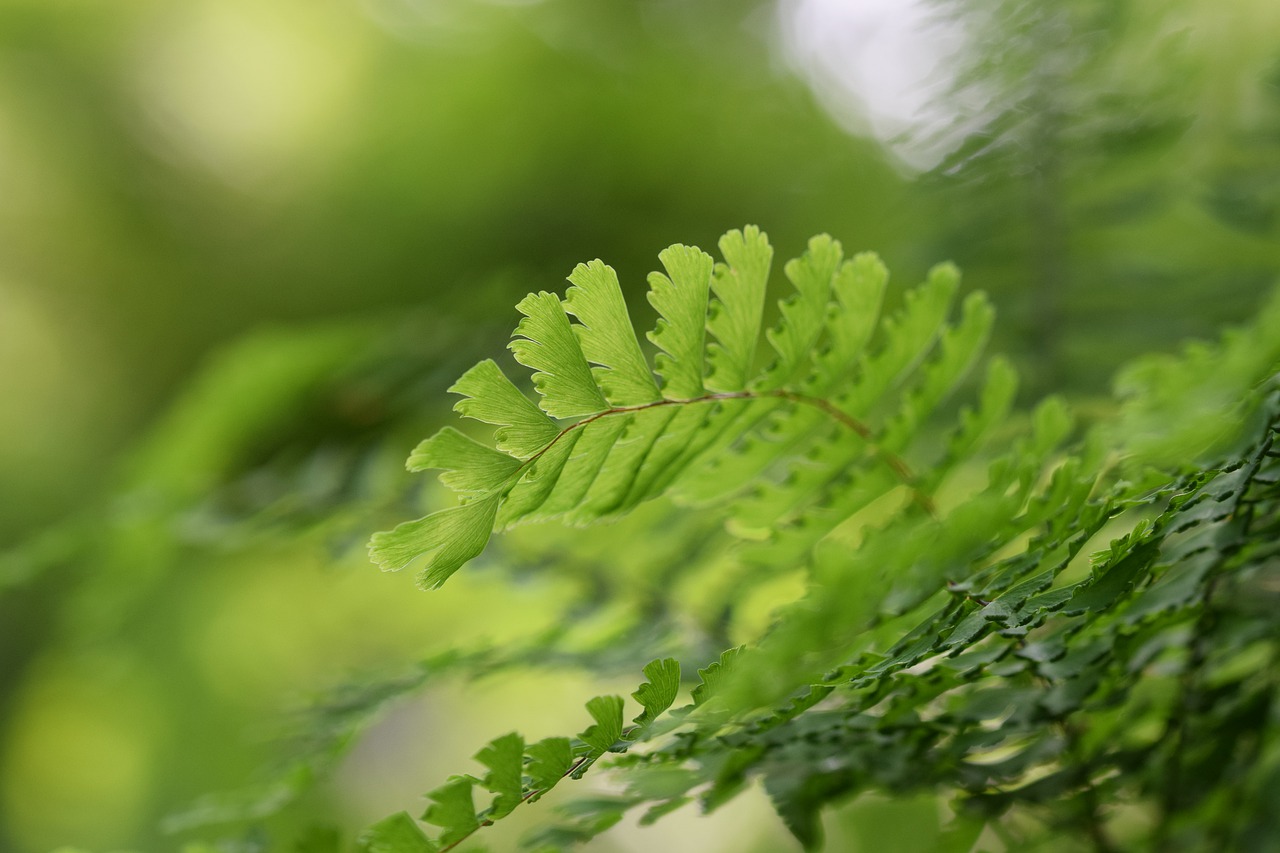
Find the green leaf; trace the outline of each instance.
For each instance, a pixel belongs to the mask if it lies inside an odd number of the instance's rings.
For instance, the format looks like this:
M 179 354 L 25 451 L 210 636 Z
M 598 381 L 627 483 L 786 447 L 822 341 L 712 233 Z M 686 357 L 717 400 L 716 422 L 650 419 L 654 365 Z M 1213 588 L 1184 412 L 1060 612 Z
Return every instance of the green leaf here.
M 662 350 L 655 359 L 656 371 L 663 381 L 662 392 L 667 399 L 688 399 L 703 396 L 704 348 L 710 281 L 714 266 L 712 258 L 697 248 L 675 244 L 658 255 L 668 274 L 654 272 L 649 277 L 650 290 L 649 301 L 660 315 L 655 328 L 647 337 Z
M 681 668 L 679 662 L 672 657 L 653 661 L 645 666 L 643 672 L 648 681 L 642 684 L 632 695 L 644 708 L 643 713 L 634 719 L 635 724 L 643 726 L 652 722 L 672 705 L 677 695 L 680 685 Z
M 525 752 L 529 759 L 526 769 L 529 779 L 529 788 L 535 791 L 544 792 L 556 786 L 573 766 L 574 758 L 570 739 L 563 737 L 550 737 L 529 745 Z
M 686 499 L 705 503 L 750 487 L 753 496 L 735 511 L 735 522 L 777 532 L 779 547 L 798 559 L 840 520 L 828 510 L 843 477 L 867 466 L 870 432 L 855 418 L 899 392 L 898 415 L 882 433 L 878 466 L 893 466 L 893 476 L 874 475 L 881 494 L 904 481 L 906 468 L 888 455 L 905 446 L 978 355 L 990 316 L 981 298 L 969 299 L 959 326 L 949 329 L 944 319 L 957 283 L 954 267 L 938 266 L 925 286 L 906 295 L 906 309 L 883 325 L 885 341 L 871 358 L 864 354 L 887 277 L 877 258 L 867 254 L 843 264 L 840 245 L 824 235 L 811 240 L 805 256 L 787 266 L 797 294 L 782 306 L 782 321 L 770 334 L 780 356 L 768 373 L 754 381 L 749 377 L 772 250 L 760 230 L 749 227 L 721 241 L 728 263 L 715 272 L 716 303 L 709 319 L 707 302 L 714 267 L 708 255 L 690 247 L 673 246 L 661 254 L 667 274 L 654 274 L 650 299 L 662 315 L 652 338 L 661 347 L 662 400 L 639 352 L 613 271 L 598 261 L 574 270 L 569 298 L 578 323 L 571 323 L 560 300 L 548 293 L 529 296 L 520 306 L 526 314 L 513 347 L 522 361 L 533 368 L 550 412 L 582 419 L 560 429 L 510 383 L 492 362 L 481 362 L 452 389 L 464 395 L 459 411 L 497 425 L 498 451 L 488 452 L 453 433 L 443 432 L 421 445 L 411 464 L 446 467 L 442 479 L 468 494 L 498 494 L 497 528 L 556 517 L 579 525 L 622 514 L 673 489 Z M 412 528 L 381 544 L 377 557 L 407 559 L 433 545 Z M 707 358 L 719 366 L 715 389 L 757 384 L 757 389 L 725 392 L 732 400 L 705 394 L 702 379 Z M 473 548 L 445 554 L 429 577 L 445 578 Z M 610 386 L 614 402 L 634 400 L 625 411 L 608 411 L 593 377 Z M 840 500 L 840 511 L 871 503 L 878 495 L 862 489 L 855 501 Z M 907 382 L 942 334 L 942 344 L 914 384 Z M 721 339 L 706 347 L 708 327 Z M 799 404 L 800 396 L 825 408 Z M 810 395 L 835 389 L 828 399 Z
M 766 336 L 777 352 L 778 360 L 770 369 L 765 385 L 769 388 L 779 388 L 807 373 L 814 350 L 825 327 L 833 277 L 843 257 L 842 246 L 827 235 L 820 235 L 811 239 L 804 255 L 787 263 L 784 270 L 797 291 L 793 296 L 780 303 L 781 319 L 776 327 L 768 331 Z
M 1114 605 L 1119 598 L 1130 590 L 1147 572 L 1158 556 L 1158 544 L 1147 542 L 1139 545 L 1102 571 L 1090 584 L 1080 587 L 1063 608 L 1063 612 L 1069 615 L 1106 609 Z
M 662 428 L 655 431 L 647 444 L 641 464 L 631 472 L 627 489 L 616 509 L 626 510 L 659 495 L 666 486 L 688 466 L 689 454 L 697 452 L 703 446 L 698 437 L 715 410 L 710 404 L 696 406 L 672 407 L 662 416 Z M 637 413 L 636 422 L 643 422 L 647 413 Z
M 416 472 L 431 469 L 444 469 L 439 480 L 458 493 L 489 492 L 503 485 L 523 465 L 520 460 L 475 441 L 451 427 L 444 427 L 434 435 L 424 440 L 414 449 L 407 462 L 408 471 Z
M 426 796 L 432 802 L 420 819 L 444 829 L 437 842 L 445 848 L 465 838 L 479 828 L 480 824 L 475 810 L 472 792 L 475 780 L 468 776 L 453 776 L 443 785 L 429 792 Z
M 615 695 L 595 696 L 585 706 L 596 723 L 577 736 L 591 748 L 587 758 L 595 758 L 609 751 L 621 738 L 623 727 L 623 698 Z
M 610 403 L 615 406 L 632 406 L 662 399 L 657 385 L 640 349 L 614 270 L 598 260 L 578 265 L 569 277 L 572 286 L 568 289 L 564 302 L 566 310 L 577 318 L 580 324 L 573 327 L 587 361 L 600 366 L 592 370 L 596 381 Z
M 984 293 L 970 293 L 961 304 L 961 316 L 958 323 L 947 328 L 942 333 L 938 348 L 937 369 L 926 374 L 923 386 L 916 392 L 916 396 L 933 405 L 945 398 L 977 362 L 989 339 L 996 312 Z
M 482 781 L 484 788 L 496 795 L 485 816 L 491 819 L 498 819 L 510 813 L 520 803 L 522 795 L 524 742 L 523 737 L 513 732 L 492 741 L 476 754 L 475 759 L 489 769 Z
M 492 360 L 487 359 L 475 365 L 456 381 L 449 391 L 464 397 L 453 408 L 464 416 L 496 425 L 495 436 L 499 449 L 521 458 L 527 458 L 540 450 L 559 434 L 559 428 L 535 405 L 516 388 Z
M 526 316 L 517 327 L 509 347 L 520 363 L 534 370 L 533 381 L 536 389 L 541 396 L 540 406 L 548 414 L 557 418 L 571 418 L 597 413 L 609 407 L 596 382 L 558 296 L 545 292 L 529 295 L 516 306 Z
M 1073 427 L 1073 419 L 1069 408 L 1061 398 L 1056 396 L 1047 398 L 1037 405 L 1032 414 L 1032 432 L 1033 454 L 1039 456 L 1046 455 L 1064 441 Z
M 742 646 L 723 651 L 718 660 L 703 669 L 697 671 L 702 682 L 692 690 L 692 699 L 695 706 L 701 705 L 711 698 L 732 670 L 735 660 L 742 651 Z
M 903 308 L 881 323 L 881 348 L 861 361 L 861 377 L 842 404 L 848 410 L 856 413 L 869 410 L 878 404 L 897 387 L 903 386 L 911 375 L 927 358 L 939 336 L 946 328 L 946 319 L 958 288 L 959 274 L 953 265 L 941 264 L 932 268 L 925 283 L 905 293 Z
M 651 458 L 651 452 L 679 412 L 678 407 L 659 407 L 630 414 L 626 430 L 612 443 L 607 461 L 598 471 L 584 498 L 583 505 L 584 517 L 600 518 L 626 509 L 631 505 L 627 501 L 634 485 Z M 594 423 L 588 429 L 596 427 Z
M 424 588 L 437 588 L 459 567 L 482 552 L 491 535 L 500 498 L 497 494 L 434 513 L 418 520 L 402 523 L 392 530 L 374 534 L 369 545 L 370 556 L 384 571 L 398 571 L 423 555 L 431 555 L 417 582 Z
M 773 256 L 773 250 L 764 234 L 755 226 L 747 226 L 741 231 L 730 231 L 718 241 L 721 252 L 727 263 L 716 265 L 711 285 L 716 297 L 710 304 L 706 328 L 718 339 L 707 347 L 707 354 L 710 370 L 706 380 L 707 387 L 720 392 L 740 391 L 753 376 L 752 366 L 756 353 L 769 274 Z
M 831 282 L 836 301 L 828 306 L 827 326 L 829 335 L 829 347 L 822 357 L 825 374 L 833 380 L 852 368 L 863 353 L 875 330 L 889 276 L 887 269 L 876 254 L 864 251 L 842 265 Z
M 356 842 L 358 850 L 362 853 L 437 853 L 440 847 L 430 840 L 409 814 L 400 812 L 374 824 L 361 833 Z
M 1018 380 L 1016 372 L 1008 360 L 997 356 L 988 363 L 977 408 L 967 407 L 961 412 L 960 425 L 950 439 L 947 455 L 948 460 L 957 460 L 972 452 L 993 429 L 1007 417 L 1017 392 Z M 946 466 L 940 466 L 939 472 L 930 476 L 927 481 L 932 485 L 937 482 L 946 470 Z

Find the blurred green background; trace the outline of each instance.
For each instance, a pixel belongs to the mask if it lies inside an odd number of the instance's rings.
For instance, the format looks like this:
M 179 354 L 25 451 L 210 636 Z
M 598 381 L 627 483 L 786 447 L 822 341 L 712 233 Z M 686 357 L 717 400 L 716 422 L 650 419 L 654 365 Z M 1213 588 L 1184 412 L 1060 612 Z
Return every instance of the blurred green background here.
M 556 580 L 518 585 L 483 571 L 427 596 L 406 577 L 378 575 L 363 556 L 364 537 L 424 501 L 400 466 L 410 447 L 447 413 L 443 388 L 474 359 L 500 351 L 526 291 L 559 289 L 574 264 L 599 256 L 618 269 L 641 325 L 650 319 L 637 294 L 661 247 L 678 241 L 710 248 L 725 229 L 759 223 L 785 259 L 818 231 L 883 255 L 899 284 L 914 284 L 934 261 L 951 258 L 1001 309 L 997 342 L 1028 376 L 1026 395 L 1063 390 L 1088 412 L 1124 360 L 1248 317 L 1280 270 L 1280 10 L 1271 0 L 1120 0 L 892 2 L 608 0 L 185 0 L 8 0 L 0 6 L 0 576 L 0 851 L 178 849 L 186 836 L 163 834 L 160 821 L 206 792 L 236 787 L 279 755 L 278 713 L 357 673 L 386 672 L 448 646 L 535 632 L 550 618 Z M 316 816 L 348 832 L 401 807 L 465 763 L 479 743 L 517 724 L 532 738 L 567 730 L 593 682 L 572 673 L 469 688 L 447 685 L 392 714 L 293 809 L 272 819 L 279 839 Z M 779 849 L 786 837 L 742 818 L 765 807 L 749 799 L 713 823 L 679 815 L 640 836 L 609 835 L 615 849 Z M 866 836 L 866 822 L 846 817 L 849 850 L 929 842 Z

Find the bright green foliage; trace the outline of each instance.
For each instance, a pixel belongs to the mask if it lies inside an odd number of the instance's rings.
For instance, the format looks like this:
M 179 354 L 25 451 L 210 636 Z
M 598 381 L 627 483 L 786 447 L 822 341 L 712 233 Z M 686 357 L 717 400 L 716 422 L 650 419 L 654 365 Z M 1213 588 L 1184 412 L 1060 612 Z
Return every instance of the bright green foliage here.
M 754 374 L 752 368 L 755 357 L 773 251 L 765 236 L 755 226 L 749 226 L 741 231 L 733 231 L 721 238 L 719 246 L 726 263 L 716 265 L 711 285 L 716 297 L 710 304 L 706 327 L 718 341 L 709 345 L 707 354 L 710 371 L 705 384 L 716 391 L 741 391 Z
M 444 510 L 422 519 L 402 524 L 390 532 L 375 534 L 371 543 L 371 550 L 385 567 L 396 568 L 403 567 L 424 553 L 431 553 L 427 566 L 419 576 L 422 587 L 439 587 L 457 567 L 480 554 L 489 538 L 500 501 L 499 495 L 490 494 L 453 508 Z
M 373 537 L 371 555 L 385 569 L 399 569 L 419 555 L 430 555 L 419 582 L 434 587 L 483 549 L 486 523 L 499 528 L 558 516 L 578 525 L 617 515 L 670 491 L 701 504 L 752 485 L 756 492 L 738 510 L 741 525 L 805 533 L 788 547 L 807 549 L 838 520 L 824 506 L 842 480 L 824 473 L 841 469 L 843 478 L 860 466 L 888 486 L 911 483 L 913 476 L 898 454 L 909 445 L 920 423 L 965 379 L 988 335 L 993 313 L 980 294 L 968 297 L 955 327 L 946 321 L 959 281 L 954 267 L 939 266 L 897 315 L 877 320 L 888 274 L 873 255 L 845 260 L 841 244 L 824 235 L 810 241 L 807 253 L 785 266 L 796 293 L 780 304 L 781 321 L 765 335 L 776 352 L 772 365 L 755 370 L 772 250 L 760 230 L 750 227 L 722 238 L 723 264 L 694 248 L 674 245 L 659 255 L 666 271 L 651 276 L 650 300 L 661 316 L 650 338 L 660 347 L 656 368 L 662 391 L 644 363 L 612 270 L 598 261 L 575 269 L 565 304 L 545 291 L 524 299 L 512 351 L 530 369 L 542 411 L 568 421 L 557 427 L 489 361 L 480 362 L 450 389 L 465 396 L 456 408 L 465 416 L 498 425 L 495 450 L 487 450 L 448 427 L 422 443 L 408 461 L 412 471 L 435 466 L 465 503 Z M 866 349 L 878 324 L 884 340 L 875 352 Z M 822 465 L 794 465 L 801 458 L 824 461 Z M 878 421 L 884 435 L 871 441 Z
M 480 493 L 492 492 L 520 468 L 519 460 L 473 440 L 454 429 L 446 427 L 428 439 L 424 439 L 412 453 L 407 464 L 408 469 L 415 472 L 442 468 L 441 481 L 454 490 L 461 493 L 475 492 Z
M 476 767 L 428 793 L 427 831 L 402 814 L 363 835 L 363 849 L 456 849 L 566 780 L 607 771 L 610 796 L 578 795 L 523 840 L 529 850 L 557 850 L 587 842 L 631 813 L 644 825 L 685 806 L 715 810 L 752 785 L 764 790 L 799 843 L 817 849 L 846 799 L 859 814 L 881 800 L 928 818 L 910 818 L 926 849 L 969 850 L 978 838 L 1000 837 L 1012 849 L 1269 849 L 1280 836 L 1273 799 L 1280 757 L 1273 734 L 1280 640 L 1274 618 L 1280 515 L 1280 358 L 1273 331 L 1279 299 L 1262 308 L 1257 325 L 1126 371 L 1116 409 L 1085 426 L 1059 398 L 1016 410 L 1017 377 L 1006 361 L 981 359 L 993 315 L 982 296 L 959 297 L 955 269 L 940 265 L 918 290 L 889 294 L 883 265 L 865 253 L 846 260 L 834 242 L 820 237 L 787 277 L 795 293 L 762 346 L 721 345 L 751 323 L 733 287 L 763 269 L 764 237 L 747 230 L 722 242 L 726 262 L 708 272 L 703 389 L 696 398 L 666 399 L 644 361 L 611 270 L 598 263 L 575 269 L 565 321 L 607 409 L 554 422 L 487 361 L 462 379 L 463 409 L 499 427 L 496 449 L 446 427 L 414 450 L 410 468 L 438 467 L 459 505 L 377 537 L 376 548 L 397 562 L 427 556 L 426 584 L 438 584 L 498 529 L 553 516 L 579 524 L 631 514 L 615 525 L 513 529 L 480 559 L 529 579 L 546 570 L 562 590 L 547 630 L 494 645 L 451 648 L 386 681 L 362 681 L 316 706 L 306 735 L 279 775 L 240 795 L 203 800 L 169 824 L 176 830 L 276 813 L 314 782 L 385 707 L 440 678 L 541 669 L 636 674 L 635 705 L 611 695 L 589 701 L 581 735 L 530 742 L 506 733 L 475 753 Z M 687 281 L 699 255 L 682 249 L 666 269 L 670 287 Z M 830 270 L 822 314 L 811 311 L 823 271 Z M 806 352 L 796 344 L 820 315 L 820 331 Z M 568 377 L 544 358 L 535 371 Z M 747 370 L 739 391 L 725 378 Z
M 443 785 L 427 794 L 431 804 L 422 816 L 422 820 L 442 828 L 438 844 L 446 847 L 463 839 L 479 828 L 480 824 L 473 802 L 473 789 L 475 778 L 468 776 L 455 776 Z
M 822 845 L 821 813 L 834 803 L 873 790 L 908 799 L 945 791 L 955 816 L 930 828 L 935 849 L 968 850 L 987 826 L 1016 849 L 1041 849 L 1068 835 L 1102 849 L 1262 849 L 1280 836 L 1272 796 L 1280 755 L 1272 739 L 1280 645 L 1274 614 L 1280 519 L 1280 400 L 1273 302 L 1256 328 L 1125 374 L 1126 408 L 1076 441 L 1076 421 L 1062 400 L 1046 399 L 1024 417 L 1012 413 L 1017 378 L 1003 359 L 988 361 L 974 403 L 952 416 L 945 402 L 977 367 L 994 318 L 986 300 L 970 294 L 951 320 L 959 274 L 943 264 L 886 319 L 877 317 L 888 275 L 874 255 L 845 260 L 839 243 L 821 236 L 784 269 L 794 291 L 766 336 L 776 355 L 757 370 L 760 317 L 772 253 L 763 235 L 750 227 L 721 240 L 724 264 L 682 245 L 661 254 L 666 273 L 652 277 L 660 385 L 643 366 L 612 271 L 598 262 L 575 269 L 569 299 L 574 325 L 547 293 L 525 300 L 517 355 L 533 369 L 543 408 L 571 420 L 551 425 L 492 366 L 479 375 L 496 397 L 468 399 L 462 411 L 508 430 L 492 451 L 446 429 L 415 450 L 411 467 L 438 466 L 464 503 L 377 539 L 374 553 L 387 568 L 434 547 L 425 580 L 436 584 L 485 543 L 488 527 L 558 516 L 577 524 L 617 516 L 665 493 L 701 511 L 656 511 L 636 532 L 635 570 L 672 589 L 647 605 L 677 624 L 692 617 L 709 633 L 746 613 L 744 601 L 786 572 L 802 572 L 806 583 L 771 611 L 767 627 L 699 669 L 687 706 L 672 708 L 682 680 L 676 658 L 652 661 L 633 696 L 642 710 L 626 728 L 622 698 L 600 695 L 586 704 L 593 723 L 575 739 L 553 738 L 529 745 L 509 734 L 477 753 L 494 804 L 476 812 L 472 777 L 456 777 L 432 793 L 428 816 L 446 846 L 601 763 L 611 765 L 622 794 L 575 800 L 561 810 L 563 821 L 530 834 L 527 849 L 557 850 L 588 841 L 637 808 L 646 824 L 692 801 L 714 810 L 758 779 L 792 834 L 808 849 Z M 621 573 L 632 557 L 614 534 L 601 540 L 602 579 Z M 624 649 L 650 635 L 624 625 L 595 649 Z M 562 651 L 552 637 L 508 654 L 512 661 Z M 573 566 L 570 550 L 555 545 L 562 571 Z M 463 392 L 481 394 L 482 383 L 464 376 Z M 656 559 L 668 539 L 677 551 Z
M 474 756 L 478 762 L 490 769 L 483 780 L 484 787 L 496 796 L 488 814 L 493 818 L 499 818 L 509 813 L 519 804 L 522 794 L 522 777 L 524 746 L 524 738 L 515 732 L 493 741 Z
M 573 767 L 574 762 L 572 746 L 568 738 L 556 737 L 543 740 L 529 746 L 526 753 L 529 759 L 527 767 L 529 781 L 528 786 L 534 797 L 551 788 Z
M 517 307 L 527 317 L 517 326 L 516 335 L 510 346 L 518 361 L 534 370 L 533 381 L 541 398 L 540 405 L 551 416 L 561 418 L 588 415 L 604 410 L 607 406 L 604 396 L 597 386 L 559 298 L 552 293 L 529 294 Z
M 772 369 L 768 387 L 781 387 L 797 377 L 804 370 L 811 352 L 817 343 L 827 318 L 833 280 L 842 259 L 842 251 L 839 243 L 824 235 L 810 240 L 807 254 L 786 264 L 785 273 L 798 292 L 780 305 L 782 319 L 778 327 L 767 332 L 768 339 L 778 353 L 778 361 Z
M 644 668 L 644 674 L 649 680 L 641 685 L 632 695 L 644 708 L 643 713 L 635 718 L 634 722 L 639 726 L 644 726 L 653 722 L 672 705 L 678 693 L 680 685 L 680 663 L 672 658 L 653 661 Z
M 667 399 L 676 400 L 698 397 L 703 393 L 704 349 L 708 291 L 713 267 L 713 259 L 697 248 L 677 245 L 664 250 L 659 256 L 667 275 L 656 272 L 649 276 L 650 291 L 649 300 L 660 316 L 655 329 L 647 336 L 662 351 L 655 359 L 656 371 L 662 378 L 662 392 Z
M 717 660 L 711 663 L 705 668 L 697 670 L 700 682 L 693 690 L 691 696 L 694 706 L 701 705 L 714 695 L 721 682 L 730 672 L 735 659 L 741 651 L 741 647 L 724 651 Z
M 591 369 L 605 396 L 612 406 L 631 406 L 657 401 L 661 396 L 637 342 L 614 269 L 597 260 L 587 264 L 580 264 L 568 278 L 572 283 L 565 296 L 565 309 L 579 320 L 579 324 L 573 326 L 587 360 L 597 366 Z
M 557 435 L 557 427 L 508 380 L 493 360 L 486 360 L 479 363 L 461 377 L 449 390 L 464 397 L 453 407 L 462 415 L 499 426 L 495 434 L 498 449 L 519 458 L 526 458 L 536 453 Z
M 612 749 L 622 735 L 623 723 L 623 700 L 617 696 L 600 696 L 588 701 L 586 708 L 596 723 L 579 735 L 579 739 L 590 749 L 587 754 L 589 759 L 597 758 Z

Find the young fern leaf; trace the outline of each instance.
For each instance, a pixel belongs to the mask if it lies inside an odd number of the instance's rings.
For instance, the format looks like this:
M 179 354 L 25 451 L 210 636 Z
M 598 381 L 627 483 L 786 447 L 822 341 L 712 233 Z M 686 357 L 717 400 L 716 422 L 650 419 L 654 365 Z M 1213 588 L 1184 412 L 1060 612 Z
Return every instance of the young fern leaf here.
M 659 400 L 661 395 L 638 344 L 616 274 L 612 268 L 597 260 L 576 267 L 568 280 L 573 284 L 568 290 L 564 301 L 565 309 L 576 317 L 580 323 L 573 326 L 585 358 L 597 367 L 592 368 L 596 381 L 610 405 L 617 407 L 641 405 Z
M 671 706 L 678 694 L 681 670 L 679 662 L 673 658 L 658 659 L 645 666 L 644 674 L 648 680 L 639 687 L 632 695 L 643 707 L 643 713 L 636 717 L 633 722 L 642 727 L 650 724 Z
M 440 481 L 458 493 L 489 493 L 499 487 L 520 468 L 521 461 L 476 441 L 447 426 L 431 437 L 422 441 L 409 457 L 406 467 L 411 473 L 434 469 L 441 469 Z
M 720 392 L 741 391 L 753 376 L 752 368 L 761 326 L 766 289 L 774 251 L 756 226 L 748 226 L 741 231 L 733 231 L 720 239 L 719 246 L 726 263 L 716 265 L 711 285 L 716 298 L 710 303 L 706 326 L 718 341 L 708 344 L 707 356 L 710 372 L 706 380 L 707 387 Z
M 595 723 L 577 737 L 588 746 L 587 759 L 594 760 L 612 749 L 622 736 L 623 728 L 623 700 L 620 696 L 609 695 L 595 697 L 588 702 L 586 706 Z
M 408 460 L 409 469 L 442 468 L 441 481 L 459 494 L 462 504 L 373 536 L 370 556 L 385 570 L 398 570 L 420 556 L 428 557 L 418 582 L 433 588 L 482 551 L 492 530 L 557 517 L 578 525 L 616 516 L 669 491 L 694 502 L 709 502 L 751 486 L 759 494 L 738 507 L 743 523 L 766 531 L 802 521 L 812 510 L 827 521 L 809 528 L 819 535 L 839 520 L 824 510 L 842 479 L 862 478 L 872 487 L 864 501 L 904 483 L 927 513 L 933 507 L 901 457 L 925 417 L 966 376 L 986 340 L 992 313 L 982 296 L 970 296 L 954 329 L 945 322 L 959 282 L 953 266 L 937 266 L 921 289 L 909 293 L 899 315 L 877 322 L 888 274 L 874 254 L 845 259 L 841 244 L 825 235 L 810 239 L 806 253 L 784 266 L 795 293 L 780 304 L 780 322 L 764 333 L 776 356 L 766 369 L 755 369 L 773 250 L 760 230 L 750 226 L 721 238 L 722 264 L 697 248 L 675 245 L 659 254 L 665 272 L 651 274 L 649 299 L 660 317 L 648 337 L 658 348 L 653 372 L 645 362 L 614 271 L 599 261 L 575 267 L 564 301 L 550 292 L 531 294 L 517 306 L 523 315 L 510 346 L 518 362 L 530 369 L 539 402 L 535 405 L 489 359 L 473 367 L 450 390 L 464 398 L 454 407 L 461 415 L 495 425 L 495 448 L 489 448 L 448 427 L 421 443 Z M 803 551 L 816 539 L 810 536 L 792 542 Z M 878 324 L 881 341 L 870 347 Z
M 810 239 L 807 252 L 803 257 L 789 261 L 784 272 L 797 291 L 790 299 L 780 303 L 781 321 L 777 328 L 769 330 L 766 336 L 777 352 L 778 358 L 763 381 L 763 386 L 770 389 L 782 388 L 794 380 L 806 378 L 815 346 L 825 329 L 833 279 L 844 255 L 839 243 L 825 234 Z
M 704 353 L 708 293 L 714 263 L 711 257 L 695 247 L 674 245 L 660 253 L 659 258 L 666 270 L 666 275 L 656 272 L 649 275 L 650 292 L 649 300 L 660 316 L 655 328 L 647 337 L 661 350 L 655 360 L 656 371 L 663 379 L 663 395 L 670 400 L 694 398 L 703 394 Z
M 724 680 L 732 670 L 736 660 L 743 650 L 742 646 L 726 650 L 722 653 L 717 661 L 713 662 L 703 669 L 697 670 L 701 681 L 692 691 L 693 706 L 698 706 L 703 704 L 713 697 Z
M 522 795 L 523 758 L 525 746 L 523 737 L 517 733 L 511 733 L 490 742 L 474 758 L 489 770 L 482 781 L 485 788 L 495 795 L 492 804 L 485 814 L 486 818 L 492 820 L 504 817 L 519 805 Z
M 444 785 L 426 794 L 431 804 L 422 816 L 423 821 L 441 827 L 443 831 L 437 840 L 440 847 L 446 848 L 459 842 L 475 832 L 482 825 L 474 807 L 473 792 L 475 778 L 468 776 L 453 776 Z
M 871 253 L 861 253 L 842 266 L 831 282 L 835 300 L 827 306 L 828 347 L 819 357 L 820 366 L 819 375 L 831 381 L 854 367 L 874 333 L 888 279 L 888 271 L 878 257 Z
M 424 554 L 431 556 L 419 576 L 419 584 L 424 588 L 437 588 L 459 567 L 482 552 L 490 537 L 501 498 L 499 493 L 492 493 L 455 507 L 437 512 L 418 520 L 402 523 L 391 531 L 374 534 L 369 549 L 381 566 L 389 570 L 402 568 Z
M 448 390 L 464 397 L 453 407 L 458 414 L 498 426 L 494 434 L 498 450 L 521 459 L 526 459 L 536 454 L 555 438 L 558 432 L 556 425 L 511 383 L 495 362 L 486 358 L 468 371 Z
M 531 802 L 537 799 L 544 793 L 554 787 L 574 766 L 573 747 L 568 737 L 550 737 L 529 746 L 526 751 L 528 762 L 526 768 L 530 793 L 526 801 Z
M 514 339 L 509 346 L 520 363 L 533 370 L 533 382 L 540 396 L 540 407 L 554 418 L 568 418 L 594 414 L 609 407 L 596 382 L 558 296 L 545 292 L 528 295 L 516 308 L 527 316 L 517 326 Z

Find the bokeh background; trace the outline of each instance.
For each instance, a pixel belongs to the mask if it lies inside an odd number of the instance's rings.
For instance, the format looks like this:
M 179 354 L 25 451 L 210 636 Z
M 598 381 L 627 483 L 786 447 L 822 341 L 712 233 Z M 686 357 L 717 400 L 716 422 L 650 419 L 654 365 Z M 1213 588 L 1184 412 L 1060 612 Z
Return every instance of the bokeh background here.
M 660 248 L 677 241 L 711 248 L 723 231 L 758 223 L 785 259 L 825 230 L 851 250 L 879 250 L 900 285 L 915 283 L 936 260 L 953 259 L 1002 312 L 995 345 L 1024 371 L 1026 399 L 1062 391 L 1085 412 L 1105 408 L 1109 376 L 1128 359 L 1248 318 L 1280 271 L 1280 6 L 1269 0 L 845 0 L 271 0 L 6 0 L 0 7 L 0 823 L 0 850 L 170 850 L 209 836 L 164 819 L 211 791 L 235 788 L 280 757 L 282 713 L 361 673 L 386 672 L 449 646 L 538 630 L 557 591 L 554 578 L 519 585 L 484 571 L 431 595 L 370 567 L 360 547 L 368 533 L 404 516 L 404 455 L 447 414 L 443 388 L 473 360 L 500 351 L 525 292 L 558 289 L 575 263 L 600 256 L 619 271 L 641 325 L 650 319 L 638 294 Z M 445 684 L 393 712 L 284 811 L 224 830 L 223 849 L 272 849 L 317 817 L 346 833 L 417 801 L 489 738 L 516 725 L 532 737 L 563 732 L 598 685 L 587 674 L 530 672 L 495 683 Z M 785 849 L 761 799 L 747 799 L 714 821 L 679 815 L 639 835 L 615 830 L 599 849 Z M 832 822 L 850 850 L 930 841 L 878 836 L 867 827 L 904 826 L 889 804 L 862 801 Z

